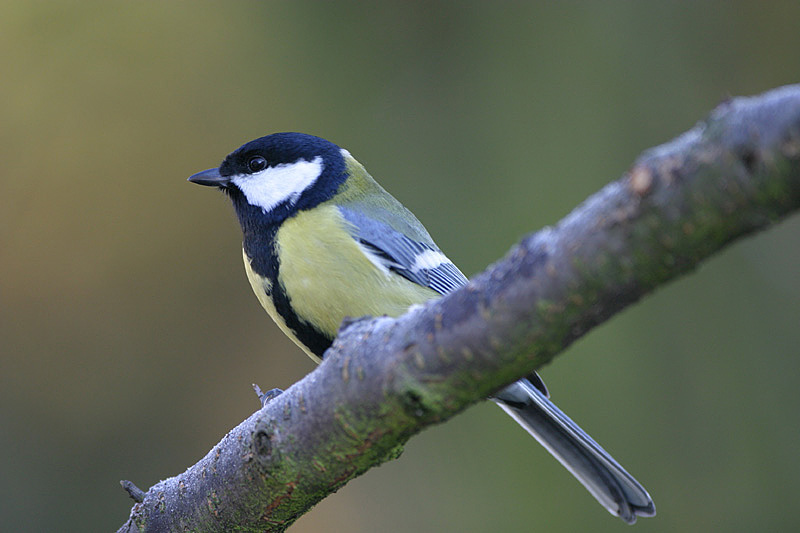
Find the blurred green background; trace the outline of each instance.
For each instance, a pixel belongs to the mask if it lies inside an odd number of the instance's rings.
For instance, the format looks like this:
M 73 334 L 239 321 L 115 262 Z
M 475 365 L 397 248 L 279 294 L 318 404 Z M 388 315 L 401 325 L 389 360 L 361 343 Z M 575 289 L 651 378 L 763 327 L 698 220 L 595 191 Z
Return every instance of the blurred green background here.
M 685 131 L 723 99 L 798 81 L 800 70 L 800 2 L 624 2 L 548 4 L 501 2 L 3 2 L 0 6 L 0 161 L 0 462 L 0 513 L 4 531 L 111 531 L 125 522 L 132 504 L 117 482 L 129 478 L 143 488 L 186 469 L 258 405 L 249 383 L 286 388 L 314 367 L 271 323 L 252 296 L 241 265 L 240 230 L 223 195 L 186 183 L 187 175 L 212 166 L 243 142 L 271 132 L 290 130 L 318 134 L 348 148 L 380 181 L 422 219 L 445 252 L 469 274 L 479 272 L 527 232 L 556 222 L 595 190 L 624 173 L 639 152 Z M 616 456 L 652 493 L 659 516 L 638 522 L 636 532 L 798 530 L 796 506 L 800 482 L 800 359 L 800 221 L 795 217 L 762 235 L 734 245 L 691 275 L 657 292 L 576 343 L 543 372 L 556 402 Z M 628 531 L 506 416 L 487 402 L 411 440 L 402 458 L 366 474 L 317 506 L 291 529 L 296 532 L 517 531 Z

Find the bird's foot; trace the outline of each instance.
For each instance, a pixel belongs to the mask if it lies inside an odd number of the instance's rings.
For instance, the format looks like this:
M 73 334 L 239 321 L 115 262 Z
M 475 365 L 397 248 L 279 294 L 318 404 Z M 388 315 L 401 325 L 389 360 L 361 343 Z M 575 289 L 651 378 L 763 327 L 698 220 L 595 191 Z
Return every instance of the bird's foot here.
M 257 384 L 253 384 L 253 387 L 258 397 L 262 407 L 264 407 L 267 403 L 283 393 L 283 390 L 276 388 L 263 392 Z

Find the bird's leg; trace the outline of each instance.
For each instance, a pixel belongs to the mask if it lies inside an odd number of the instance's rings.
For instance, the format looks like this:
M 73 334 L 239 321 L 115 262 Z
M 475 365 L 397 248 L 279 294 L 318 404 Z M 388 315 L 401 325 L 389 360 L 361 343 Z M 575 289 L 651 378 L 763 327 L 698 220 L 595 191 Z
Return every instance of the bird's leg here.
M 283 393 L 283 390 L 276 388 L 263 392 L 257 384 L 252 384 L 253 387 L 258 397 L 262 407 L 263 407 L 270 401 L 278 396 Z

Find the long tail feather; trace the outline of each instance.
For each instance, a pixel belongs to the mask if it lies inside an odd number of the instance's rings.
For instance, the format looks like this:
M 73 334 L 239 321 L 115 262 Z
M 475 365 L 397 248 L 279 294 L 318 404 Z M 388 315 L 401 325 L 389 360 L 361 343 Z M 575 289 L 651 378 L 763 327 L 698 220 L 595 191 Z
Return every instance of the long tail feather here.
M 594 440 L 548 399 L 541 389 L 533 385 L 530 381 L 523 379 L 504 389 L 492 399 L 534 437 L 580 481 L 589 492 L 611 513 L 632 525 L 638 516 L 655 516 L 655 505 L 646 490 Z

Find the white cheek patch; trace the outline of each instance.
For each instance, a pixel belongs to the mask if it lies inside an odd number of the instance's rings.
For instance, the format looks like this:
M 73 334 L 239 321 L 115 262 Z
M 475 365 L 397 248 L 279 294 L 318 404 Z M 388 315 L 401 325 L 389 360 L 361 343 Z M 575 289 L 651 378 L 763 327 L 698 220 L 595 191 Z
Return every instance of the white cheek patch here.
M 293 163 L 283 164 L 268 168 L 253 174 L 242 174 L 235 176 L 230 180 L 243 192 L 249 204 L 262 208 L 266 212 L 284 202 L 295 203 L 303 192 L 314 184 L 323 171 L 323 158 L 319 156 L 312 161 L 300 160 Z
M 438 251 L 430 250 L 426 250 L 416 255 L 413 264 L 411 267 L 411 271 L 416 273 L 422 270 L 432 270 L 444 264 L 447 264 L 451 262 L 445 255 Z

